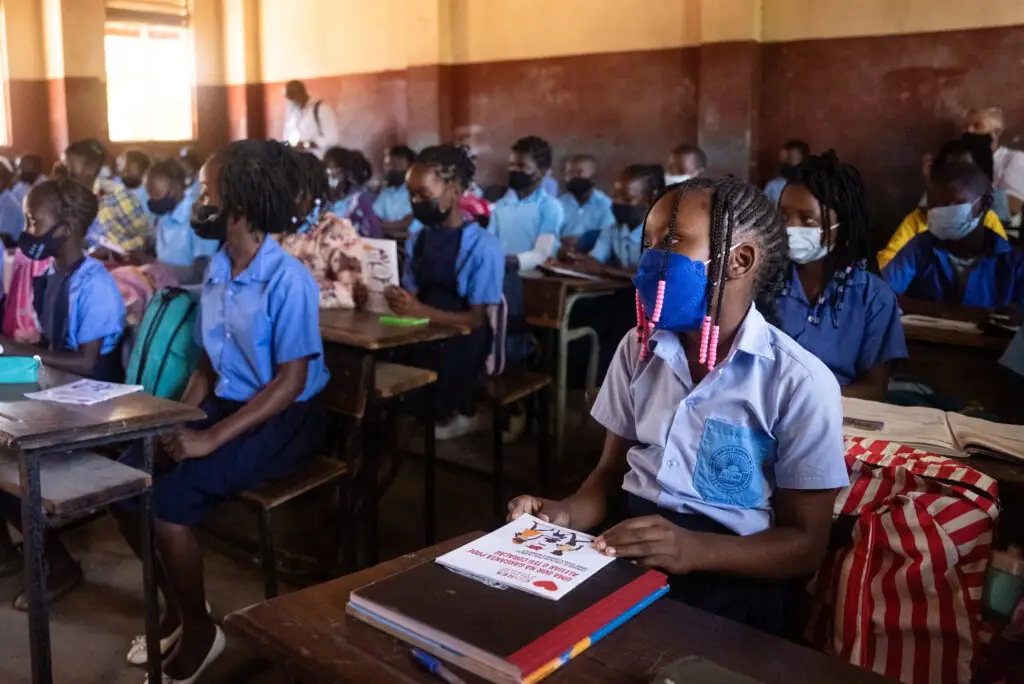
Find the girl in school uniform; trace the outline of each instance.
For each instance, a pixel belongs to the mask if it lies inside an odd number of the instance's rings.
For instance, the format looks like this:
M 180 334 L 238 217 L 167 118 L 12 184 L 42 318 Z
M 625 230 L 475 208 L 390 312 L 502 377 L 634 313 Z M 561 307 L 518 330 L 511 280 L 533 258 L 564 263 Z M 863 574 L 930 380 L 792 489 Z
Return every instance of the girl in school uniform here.
M 157 579 L 166 607 L 161 626 L 162 649 L 174 652 L 164 665 L 165 681 L 191 683 L 222 653 L 225 637 L 207 612 L 199 541 L 194 528 L 215 505 L 268 480 L 285 476 L 314 454 L 324 438 L 325 417 L 314 399 L 328 381 L 319 329 L 317 285 L 308 271 L 269 235 L 291 228 L 300 175 L 295 151 L 275 141 L 246 141 L 235 142 L 202 166 L 199 177 L 201 188 L 192 223 L 200 238 L 222 240 L 225 244 L 210 262 L 203 284 L 197 333 L 205 352 L 180 401 L 202 408 L 207 417 L 184 428 L 162 443 L 152 487 L 156 521 Z M 114 511 L 126 539 L 137 554 L 141 548 L 137 514 L 122 508 Z M 143 638 L 135 640 L 127 657 L 134 664 L 148 660 Z M 136 467 L 142 464 L 141 448 L 132 448 L 121 460 Z
M 460 209 L 460 199 L 473 180 L 475 166 L 463 149 L 449 145 L 424 148 L 410 169 L 407 178 L 414 218 L 425 227 L 409 238 L 402 287 L 392 287 L 385 292 L 390 307 L 396 315 L 429 319 L 435 323 L 468 327 L 473 332 L 424 349 L 418 364 L 437 369 L 435 414 L 439 419 L 438 436 L 448 438 L 469 431 L 476 424 L 472 401 L 474 391 L 485 378 L 485 364 L 492 345 L 492 333 L 486 313 L 487 306 L 501 303 L 504 274 L 504 257 L 498 240 L 477 224 L 465 220 Z
M 841 396 L 837 382 L 824 364 L 768 321 L 774 318 L 776 297 L 786 281 L 786 230 L 771 201 L 757 188 L 733 179 L 700 179 L 669 188 L 655 204 L 645 220 L 645 248 L 636 276 L 638 329 L 625 335 L 591 414 L 608 430 L 600 463 L 576 493 L 560 501 L 522 495 L 509 503 L 510 519 L 527 512 L 578 530 L 591 530 L 609 522 L 609 498 L 623 488 L 628 496 L 628 518 L 601 533 L 594 543 L 604 553 L 668 572 L 674 597 L 706 610 L 779 635 L 791 629 L 800 588 L 797 581 L 815 572 L 826 552 L 836 491 L 849 483 L 843 453 Z
M 384 236 L 383 224 L 380 218 L 373 210 L 374 194 L 364 187 L 372 175 L 372 169 L 363 152 L 345 148 L 335 147 L 327 150 L 323 160 L 327 171 L 328 193 L 331 203 L 330 210 L 339 217 L 349 219 L 363 237 L 379 238 Z
M 786 284 L 777 301 L 782 329 L 830 368 L 846 395 L 884 401 L 893 361 L 908 357 L 895 294 L 883 280 L 865 269 L 871 254 L 869 213 L 862 178 L 856 167 L 841 163 L 832 150 L 821 156 L 812 156 L 793 170 L 779 200 L 779 211 L 787 226 L 789 264 Z
M 11 356 L 38 356 L 45 365 L 86 377 L 115 382 L 124 380 L 120 357 L 120 343 L 125 324 L 125 307 L 115 281 L 103 265 L 84 253 L 86 233 L 96 217 L 98 202 L 91 189 L 62 175 L 33 186 L 26 197 L 26 230 L 18 239 L 20 252 L 34 261 L 53 259 L 50 267 L 33 281 L 34 304 L 43 335 L 39 345 L 3 339 L 3 354 Z M 82 570 L 54 534 L 48 531 L 44 537 L 48 571 L 48 593 L 51 601 L 61 598 L 82 582 Z M 20 554 L 14 551 L 5 525 L 0 533 L 0 577 L 14 574 L 21 569 Z M 0 492 L 0 515 L 16 527 L 20 527 L 20 500 L 12 495 Z M 23 593 L 14 600 L 15 609 L 27 610 L 27 597 Z
M 192 284 L 200 282 L 208 259 L 220 249 L 217 240 L 201 240 L 191 228 L 190 221 L 196 197 L 188 192 L 187 170 L 176 159 L 170 158 L 156 163 L 148 172 L 146 184 L 148 198 L 146 207 L 154 217 L 155 239 L 155 256 L 157 261 L 169 267 L 181 284 Z

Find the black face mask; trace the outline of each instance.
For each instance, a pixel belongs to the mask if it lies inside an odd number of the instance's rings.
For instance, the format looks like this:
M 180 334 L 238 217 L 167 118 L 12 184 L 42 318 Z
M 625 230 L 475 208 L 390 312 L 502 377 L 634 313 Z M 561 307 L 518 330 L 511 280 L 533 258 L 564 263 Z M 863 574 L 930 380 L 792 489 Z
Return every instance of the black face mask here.
M 122 177 L 121 180 L 122 184 L 129 190 L 134 190 L 140 187 L 142 183 L 141 177 L 138 178 L 134 177 Z
M 55 228 L 41 236 L 36 236 L 25 231 L 21 233 L 18 239 L 18 247 L 26 256 L 35 261 L 40 261 L 48 258 L 55 257 L 67 239 L 66 235 L 57 237 L 60 228 Z
M 579 177 L 575 177 L 566 182 L 566 187 L 569 192 L 578 199 L 582 198 L 588 192 L 595 186 L 593 179 Z
M 178 206 L 178 202 L 172 196 L 168 195 L 162 198 L 150 198 L 147 203 L 149 211 L 155 215 L 160 216 L 171 213 Z
M 20 174 L 20 180 L 25 183 L 29 185 L 34 185 L 36 182 L 43 174 L 36 172 L 27 171 Z
M 625 225 L 634 229 L 640 225 L 644 219 L 645 213 L 642 207 L 627 204 L 615 203 L 612 206 L 612 212 L 618 225 Z
M 447 211 L 441 210 L 437 199 L 433 198 L 429 200 L 420 200 L 412 203 L 412 214 L 415 219 L 426 226 L 440 226 L 450 213 L 451 209 Z
M 385 181 L 388 187 L 396 188 L 405 184 L 406 171 L 391 170 L 385 174 Z
M 510 171 L 508 174 L 508 184 L 511 189 L 518 192 L 527 189 L 535 182 L 535 177 L 523 171 Z
M 216 240 L 222 242 L 226 239 L 227 231 L 227 216 L 219 207 L 207 205 L 202 206 L 196 205 L 190 223 L 193 230 L 200 239 L 209 240 Z

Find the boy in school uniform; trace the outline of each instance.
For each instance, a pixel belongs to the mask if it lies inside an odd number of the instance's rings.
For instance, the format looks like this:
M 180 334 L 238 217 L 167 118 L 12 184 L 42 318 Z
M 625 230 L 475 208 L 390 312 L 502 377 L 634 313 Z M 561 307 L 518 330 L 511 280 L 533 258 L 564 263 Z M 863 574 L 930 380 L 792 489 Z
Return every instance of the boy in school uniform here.
M 164 663 L 165 681 L 193 683 L 225 648 L 224 634 L 209 615 L 203 585 L 202 554 L 195 528 L 218 503 L 270 480 L 288 475 L 314 454 L 324 440 L 326 423 L 322 408 L 314 399 L 329 381 L 319 330 L 318 289 L 312 276 L 301 263 L 286 253 L 270 234 L 293 230 L 292 218 L 302 176 L 296 151 L 276 141 L 245 140 L 231 144 L 202 167 L 194 226 L 200 237 L 225 243 L 210 262 L 203 284 L 196 334 L 205 352 L 180 401 L 203 409 L 207 417 L 180 430 L 162 443 L 160 459 L 164 464 L 153 476 L 153 502 L 156 518 L 157 580 L 166 606 L 161 625 L 161 646 L 174 654 Z M 136 514 L 126 504 L 113 512 L 130 547 L 139 554 L 141 537 Z M 144 638 L 134 640 L 127 658 L 138 665 L 148 660 Z M 142 458 L 141 448 L 132 447 L 121 460 L 138 468 Z
M 508 170 L 509 192 L 497 202 L 492 212 L 488 229 L 500 242 L 508 264 L 522 272 L 533 270 L 556 252 L 559 232 L 564 222 L 564 210 L 558 200 L 544 191 L 541 186 L 545 172 L 552 164 L 552 149 L 546 141 L 536 136 L 528 136 L 517 141 L 511 148 Z
M 385 154 L 383 161 L 384 175 L 384 184 L 372 206 L 375 213 L 381 220 L 385 234 L 392 235 L 407 231 L 412 221 L 409 192 L 406 186 L 406 175 L 417 154 L 405 144 L 390 148 Z
M 789 181 L 778 200 L 779 211 L 787 225 L 789 264 L 785 286 L 777 300 L 782 329 L 829 367 L 847 396 L 885 401 L 892 363 L 908 356 L 895 294 L 886 282 L 867 270 L 867 261 L 871 256 L 869 211 L 862 178 L 857 168 L 841 162 L 832 150 L 806 159 L 804 163 L 789 171 Z
M 903 247 L 882 271 L 882 276 L 899 296 L 900 307 L 904 313 L 949 316 L 979 321 L 986 320 L 992 311 L 1008 307 L 1019 308 L 1024 304 L 1024 254 L 1017 251 L 1003 238 L 982 224 L 982 217 L 988 215 L 992 200 L 991 185 L 984 172 L 973 164 L 955 161 L 934 169 L 928 192 L 927 232 L 917 235 Z
M 31 345 L 6 339 L 2 341 L 4 354 L 14 356 L 38 356 L 45 365 L 93 379 L 116 382 L 123 381 L 120 353 L 120 344 L 125 325 L 126 314 L 123 300 L 113 278 L 104 266 L 83 252 L 86 232 L 96 217 L 99 202 L 91 189 L 68 178 L 66 174 L 37 184 L 29 191 L 25 202 L 27 226 L 18 241 L 20 250 L 32 260 L 54 259 L 48 271 L 34 280 L 34 305 L 43 336 L 41 345 Z M 61 598 L 82 582 L 82 570 L 51 531 L 44 536 L 48 573 L 48 596 L 51 601 Z M 21 569 L 20 554 L 15 553 L 4 525 L 0 534 L 0 577 L 14 574 Z M 20 499 L 0 492 L 0 515 L 16 527 L 20 526 Z M 27 610 L 27 596 L 23 593 L 14 599 L 14 608 Z
M 697 146 L 683 144 L 674 149 L 669 155 L 665 169 L 665 185 L 671 185 L 684 182 L 701 176 L 707 167 L 707 157 L 705 152 Z
M 616 223 L 612 211 L 612 199 L 595 187 L 595 178 L 597 171 L 596 159 L 590 154 L 577 154 L 571 156 L 566 163 L 565 182 L 566 191 L 560 198 L 565 218 L 560 233 L 562 248 L 575 252 L 587 253 L 592 249 L 602 230 Z
M 675 599 L 775 634 L 792 634 L 803 580 L 817 570 L 827 550 L 836 492 L 849 482 L 844 456 L 840 389 L 831 372 L 821 362 L 773 325 L 774 303 L 784 279 L 786 230 L 774 207 L 759 189 L 731 178 L 695 180 L 666 190 L 645 219 L 646 248 L 636 276 L 638 328 L 624 336 L 591 414 L 607 429 L 600 463 L 574 495 L 559 501 L 524 495 L 509 502 L 510 519 L 526 513 L 579 530 L 591 530 L 609 522 L 610 498 L 626 490 L 629 518 L 604 531 L 594 542 L 603 553 L 667 571 Z
M 191 226 L 191 218 L 196 198 L 188 192 L 187 171 L 176 159 L 167 159 L 157 163 L 149 170 L 147 178 L 147 208 L 154 217 L 155 231 L 154 247 L 156 260 L 173 268 L 181 284 L 192 284 L 200 281 L 207 262 L 218 250 L 220 245 L 216 240 L 200 240 Z M 148 257 L 142 256 L 144 262 Z

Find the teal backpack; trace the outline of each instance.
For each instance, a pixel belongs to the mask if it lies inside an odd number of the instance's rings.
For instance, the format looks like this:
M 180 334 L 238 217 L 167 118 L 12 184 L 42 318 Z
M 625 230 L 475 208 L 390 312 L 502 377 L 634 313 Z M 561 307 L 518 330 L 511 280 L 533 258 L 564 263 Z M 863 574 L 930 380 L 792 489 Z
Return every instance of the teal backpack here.
M 201 349 L 194 341 L 194 330 L 199 309 L 199 292 L 190 292 L 176 287 L 157 291 L 147 307 L 143 319 L 136 333 L 136 340 L 129 362 L 126 375 L 126 383 L 141 385 L 147 393 L 160 397 L 176 400 L 181 397 L 192 373 L 199 361 Z

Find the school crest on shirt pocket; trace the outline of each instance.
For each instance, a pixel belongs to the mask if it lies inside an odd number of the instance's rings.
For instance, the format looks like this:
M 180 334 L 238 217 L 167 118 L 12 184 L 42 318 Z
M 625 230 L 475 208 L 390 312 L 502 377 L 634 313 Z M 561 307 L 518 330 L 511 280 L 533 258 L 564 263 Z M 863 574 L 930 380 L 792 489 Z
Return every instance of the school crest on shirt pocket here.
M 764 500 L 764 487 L 763 468 L 765 463 L 773 457 L 776 443 L 768 434 L 757 428 L 709 418 L 705 420 L 704 429 L 697 457 L 697 464 L 694 476 L 694 488 L 703 499 L 709 502 L 747 508 L 759 505 Z

